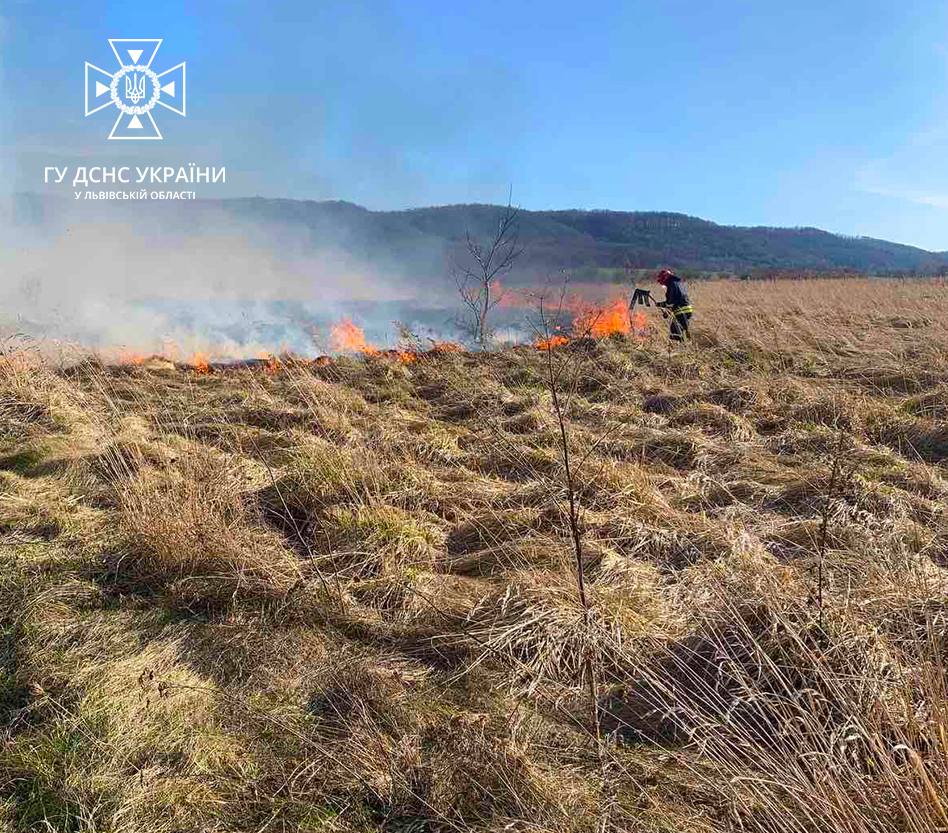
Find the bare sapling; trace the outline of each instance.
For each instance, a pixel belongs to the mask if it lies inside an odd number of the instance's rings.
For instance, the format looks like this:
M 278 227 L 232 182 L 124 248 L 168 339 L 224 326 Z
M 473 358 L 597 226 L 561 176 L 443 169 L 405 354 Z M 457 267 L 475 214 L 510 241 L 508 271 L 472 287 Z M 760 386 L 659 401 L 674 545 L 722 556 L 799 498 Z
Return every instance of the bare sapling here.
M 840 426 L 836 447 L 834 453 L 830 478 L 824 498 L 821 516 L 820 537 L 818 546 L 817 583 L 817 599 L 819 619 L 819 624 L 822 630 L 823 625 L 824 603 L 824 572 L 826 544 L 829 522 L 831 505 L 840 476 L 846 437 L 844 429 Z M 855 469 L 855 465 L 843 478 L 851 477 Z
M 624 420 L 603 432 L 577 462 L 570 453 L 569 420 L 570 402 L 575 393 L 587 352 L 583 347 L 573 350 L 556 349 L 555 335 L 563 330 L 562 319 L 569 281 L 567 276 L 560 287 L 558 302 L 553 306 L 547 306 L 545 292 L 537 297 L 538 320 L 534 326 L 537 343 L 544 345 L 544 382 L 550 393 L 559 436 L 559 446 L 563 464 L 563 477 L 569 509 L 568 521 L 576 568 L 577 591 L 583 611 L 583 626 L 587 637 L 591 632 L 591 611 L 586 586 L 584 565 L 582 509 L 576 484 L 580 471 L 598 446 L 624 426 Z M 595 651 L 587 644 L 584 659 L 584 673 L 586 677 L 595 721 L 597 740 L 601 742 L 599 699 L 596 670 L 594 662 Z M 574 333 L 574 339 L 589 339 L 600 315 L 594 314 L 583 317 L 583 331 Z
M 500 276 L 508 271 L 524 250 L 519 241 L 519 209 L 512 207 L 509 194 L 507 205 L 500 214 L 495 231 L 489 243 L 483 244 L 471 235 L 470 229 L 465 231 L 465 259 L 455 262 L 452 276 L 466 310 L 458 316 L 457 325 L 478 347 L 484 348 L 489 344 L 493 332 L 489 322 L 491 312 L 502 302 L 505 292 L 500 283 Z

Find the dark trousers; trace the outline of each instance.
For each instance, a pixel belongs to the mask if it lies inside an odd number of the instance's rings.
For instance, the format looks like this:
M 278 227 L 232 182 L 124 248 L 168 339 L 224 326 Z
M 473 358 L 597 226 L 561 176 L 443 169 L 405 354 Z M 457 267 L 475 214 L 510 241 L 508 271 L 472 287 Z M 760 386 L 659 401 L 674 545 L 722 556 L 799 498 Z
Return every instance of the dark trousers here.
M 680 313 L 672 317 L 672 321 L 670 327 L 670 338 L 674 341 L 682 341 L 686 339 L 690 339 L 689 324 L 692 313 Z

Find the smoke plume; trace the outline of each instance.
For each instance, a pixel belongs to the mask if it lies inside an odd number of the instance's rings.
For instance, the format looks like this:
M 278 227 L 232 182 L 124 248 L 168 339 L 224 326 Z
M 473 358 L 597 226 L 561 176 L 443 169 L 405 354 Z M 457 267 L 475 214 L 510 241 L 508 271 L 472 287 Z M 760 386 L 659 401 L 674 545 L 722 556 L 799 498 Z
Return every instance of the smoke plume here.
M 340 224 L 324 217 L 317 223 L 273 215 L 273 206 L 260 201 L 102 204 L 20 195 L 6 205 L 0 218 L 0 239 L 6 241 L 0 254 L 0 324 L 6 332 L 19 331 L 38 338 L 66 340 L 98 350 L 120 350 L 133 353 L 166 352 L 171 344 L 179 352 L 245 359 L 286 349 L 309 356 L 320 352 L 325 331 L 337 320 L 351 317 L 378 342 L 394 339 L 393 317 L 445 339 L 455 337 L 448 312 L 454 302 L 441 267 L 445 252 L 430 246 L 390 256 L 373 239 L 361 239 L 357 223 Z

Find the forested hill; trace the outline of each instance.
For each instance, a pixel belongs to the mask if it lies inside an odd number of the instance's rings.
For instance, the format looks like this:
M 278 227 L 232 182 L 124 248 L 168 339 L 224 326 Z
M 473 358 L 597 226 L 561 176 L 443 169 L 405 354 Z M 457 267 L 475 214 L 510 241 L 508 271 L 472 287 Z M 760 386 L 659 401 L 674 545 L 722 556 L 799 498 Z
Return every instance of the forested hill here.
M 522 211 L 522 238 L 533 262 L 549 268 L 620 267 L 627 263 L 636 268 L 668 267 L 735 272 L 757 269 L 855 270 L 861 272 L 921 271 L 942 272 L 948 264 L 948 252 L 931 252 L 911 246 L 865 237 L 848 237 L 813 228 L 786 228 L 725 226 L 679 213 L 562 210 L 558 211 Z M 466 205 L 419 209 L 381 214 L 392 221 L 402 221 L 422 232 L 449 238 L 459 234 L 459 230 L 470 226 L 486 237 L 493 219 L 501 209 L 495 206 Z
M 808 270 L 852 270 L 864 273 L 944 273 L 948 267 L 948 252 L 932 252 L 911 246 L 865 237 L 848 237 L 813 228 L 730 227 L 679 213 L 566 210 L 532 211 L 520 211 L 520 239 L 526 250 L 518 271 L 540 275 L 567 269 L 577 277 L 593 277 L 603 269 L 660 267 L 737 273 L 763 269 Z M 334 245 L 365 257 L 412 267 L 414 271 L 442 273 L 464 242 L 466 229 L 479 238 L 489 237 L 503 208 L 489 205 L 455 205 L 391 211 L 372 211 L 344 201 L 313 202 L 255 197 L 160 204 L 143 203 L 135 207 L 135 216 L 155 215 L 162 226 L 197 235 L 204 229 L 219 228 L 221 216 L 278 231 L 281 237 L 304 246 Z M 19 194 L 13 213 L 18 223 L 67 222 L 65 215 L 48 198 Z M 83 220 L 94 206 L 82 203 Z M 98 206 L 100 212 L 112 210 L 107 204 Z

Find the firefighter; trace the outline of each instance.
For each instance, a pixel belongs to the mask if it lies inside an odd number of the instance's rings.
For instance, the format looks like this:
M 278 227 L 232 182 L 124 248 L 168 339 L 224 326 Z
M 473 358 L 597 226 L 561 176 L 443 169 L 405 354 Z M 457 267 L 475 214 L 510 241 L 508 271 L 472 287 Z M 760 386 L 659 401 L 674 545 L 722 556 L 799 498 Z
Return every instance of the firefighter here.
M 666 289 L 666 296 L 664 302 L 658 302 L 657 306 L 670 310 L 671 314 L 670 336 L 671 340 L 680 342 L 686 339 L 690 339 L 689 325 L 693 312 L 685 284 L 679 277 L 669 270 L 663 269 L 657 277 L 657 282 Z

